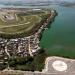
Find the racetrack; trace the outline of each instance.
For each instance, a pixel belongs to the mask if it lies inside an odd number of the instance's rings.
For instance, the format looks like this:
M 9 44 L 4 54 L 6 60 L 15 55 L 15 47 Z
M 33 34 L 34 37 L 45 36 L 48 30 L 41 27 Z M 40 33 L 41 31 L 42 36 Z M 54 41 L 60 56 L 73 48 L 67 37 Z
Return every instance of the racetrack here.
M 23 20 L 22 22 L 18 21 L 17 25 L 16 23 L 12 24 L 14 23 L 9 23 L 7 26 L 5 22 L 5 26 L 3 22 L 3 26 L 1 23 L 0 28 L 0 32 L 3 33 L 18 33 L 20 30 L 20 32 L 24 30 L 25 30 L 25 31 L 30 29 L 35 26 L 35 23 L 37 23 L 41 21 L 41 18 L 36 15 L 32 15 L 28 16 L 24 16 L 23 17 L 22 16 Z M 9 24 L 10 24 L 10 25 L 9 26 Z
M 5 34 L 5 35 L 9 35 L 10 34 L 10 35 L 14 35 L 15 34 L 16 35 L 16 34 L 26 33 L 26 34 L 28 33 L 29 34 L 29 32 L 33 31 L 33 28 L 37 27 L 37 25 L 39 25 L 39 23 L 44 19 L 41 16 L 44 16 L 47 15 L 48 13 L 46 13 L 47 11 L 43 13 L 42 13 L 42 11 L 40 11 L 40 14 L 37 13 L 36 15 L 34 11 L 34 14 L 33 13 L 30 13 L 27 16 L 26 13 L 22 13 L 21 12 L 17 14 L 17 13 L 6 13 L 4 12 L 4 13 L 2 13 L 0 12 L 0 33 L 1 35 L 0 36 L 2 36 L 2 33 L 4 35 Z M 35 30 L 35 29 L 34 30 Z

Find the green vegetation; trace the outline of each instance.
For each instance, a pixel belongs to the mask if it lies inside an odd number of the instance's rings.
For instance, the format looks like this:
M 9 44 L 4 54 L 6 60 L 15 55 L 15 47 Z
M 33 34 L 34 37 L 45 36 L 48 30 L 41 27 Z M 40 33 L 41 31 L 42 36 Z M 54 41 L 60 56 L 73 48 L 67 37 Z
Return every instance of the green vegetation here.
M 42 24 L 47 17 L 49 13 L 50 15 L 49 10 L 44 11 L 46 10 L 40 10 L 42 11 L 37 11 L 36 13 L 36 11 L 24 13 L 12 13 L 8 14 L 10 13 L 0 14 L 0 37 L 5 38 L 15 38 L 25 36 L 27 36 L 31 34 L 37 30 Z
M 45 60 L 45 59 L 47 56 L 46 52 L 42 49 L 42 50 L 39 51 L 38 55 L 33 58 L 29 56 L 27 57 L 17 57 L 12 59 L 12 57 L 9 61 L 10 68 L 11 67 L 15 67 L 13 68 L 19 70 L 32 71 L 40 71 L 44 68 Z

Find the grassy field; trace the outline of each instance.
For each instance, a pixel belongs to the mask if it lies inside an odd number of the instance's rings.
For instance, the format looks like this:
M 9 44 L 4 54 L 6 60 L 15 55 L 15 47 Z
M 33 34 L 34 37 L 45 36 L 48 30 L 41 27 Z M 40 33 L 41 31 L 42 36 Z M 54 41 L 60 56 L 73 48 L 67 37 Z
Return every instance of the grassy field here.
M 6 36 L 6 37 L 10 35 L 14 35 L 19 34 L 17 35 L 21 34 L 20 35 L 23 33 L 26 33 L 27 34 L 28 32 L 28 34 L 33 31 L 33 28 L 38 27 L 39 23 L 42 21 L 44 16 L 48 15 L 47 11 L 43 11 L 43 10 L 39 12 L 35 12 L 23 13 L 17 13 L 19 14 L 15 13 L 9 13 L 11 14 L 7 13 L 3 13 L 5 14 L 0 13 L 0 36 L 3 36 L 1 37 L 5 36 Z M 10 21 L 10 18 L 14 18 L 12 19 Z M 34 28 L 34 30 L 35 30 L 35 29 Z M 24 35 L 25 35 L 26 34 L 24 34 Z

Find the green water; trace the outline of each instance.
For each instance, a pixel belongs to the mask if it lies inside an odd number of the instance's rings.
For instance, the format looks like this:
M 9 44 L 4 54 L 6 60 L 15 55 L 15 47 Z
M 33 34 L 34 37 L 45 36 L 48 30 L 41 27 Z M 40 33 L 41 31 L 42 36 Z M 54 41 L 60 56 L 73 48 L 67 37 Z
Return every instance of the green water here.
M 52 23 L 50 28 L 49 29 L 44 31 L 43 36 L 40 43 L 41 47 L 45 48 L 48 54 L 54 56 L 62 56 L 75 58 L 75 8 L 64 7 L 56 6 L 52 6 L 55 10 L 56 8 L 57 13 L 58 11 L 58 16 L 56 17 L 54 22 Z

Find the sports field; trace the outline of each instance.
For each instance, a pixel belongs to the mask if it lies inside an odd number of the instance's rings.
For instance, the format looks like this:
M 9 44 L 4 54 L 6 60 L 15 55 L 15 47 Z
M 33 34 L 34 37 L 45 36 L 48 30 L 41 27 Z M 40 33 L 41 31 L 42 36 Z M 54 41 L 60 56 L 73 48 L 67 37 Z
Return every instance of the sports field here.
M 48 15 L 47 11 L 44 11 L 42 10 L 38 12 L 34 11 L 35 12 L 29 12 L 25 13 L 27 12 L 23 13 L 25 12 L 21 13 L 22 12 L 18 13 L 10 13 L 4 12 L 0 12 L 0 36 L 1 36 L 5 35 L 3 36 L 7 35 L 5 36 L 10 35 L 14 35 L 19 34 L 17 35 L 21 34 L 20 35 L 23 33 L 27 33 L 25 34 L 29 33 L 28 34 L 34 30 L 32 29 L 36 30 L 33 28 L 37 28 L 37 27 L 42 20 L 43 20 L 46 15 Z

